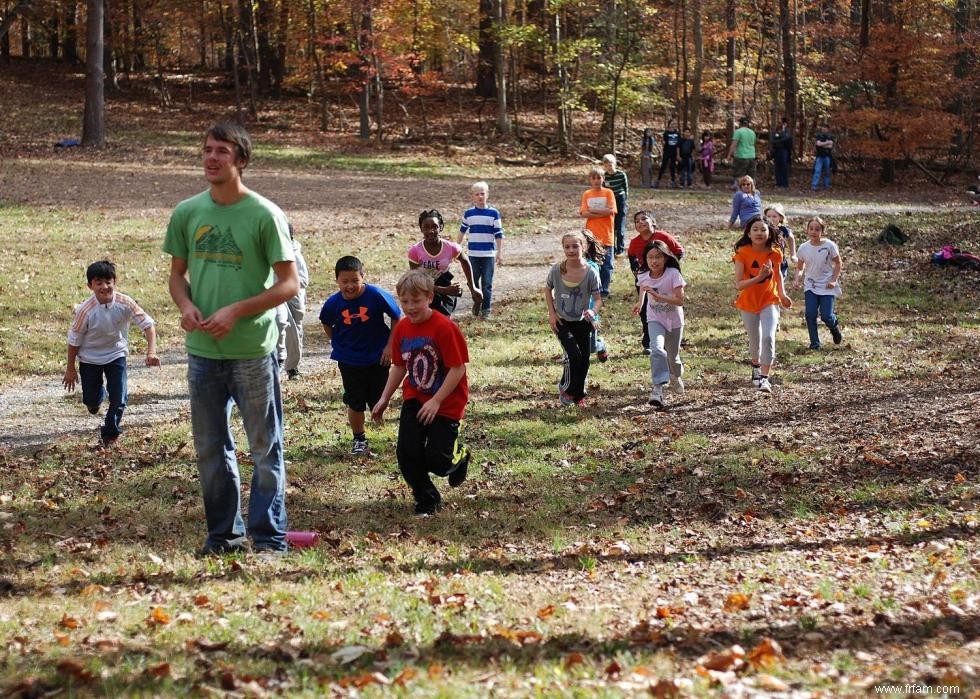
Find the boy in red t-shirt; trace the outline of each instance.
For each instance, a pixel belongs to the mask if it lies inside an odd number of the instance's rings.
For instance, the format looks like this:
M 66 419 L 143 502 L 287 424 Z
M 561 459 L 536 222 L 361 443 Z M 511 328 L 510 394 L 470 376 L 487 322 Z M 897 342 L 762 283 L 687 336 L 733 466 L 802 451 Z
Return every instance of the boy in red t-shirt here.
M 635 284 L 638 271 L 644 258 L 644 250 L 651 241 L 658 240 L 663 241 L 668 247 L 673 255 L 679 260 L 684 256 L 684 249 L 674 237 L 667 232 L 655 229 L 656 220 L 652 212 L 641 210 L 634 213 L 634 225 L 638 235 L 631 240 L 627 249 L 627 254 L 630 266 L 634 276 Z M 645 354 L 650 354 L 650 341 L 646 315 L 646 300 L 644 300 L 639 316 L 642 327 L 642 336 L 641 343 Z
M 468 398 L 466 367 L 468 351 L 464 337 L 456 324 L 428 307 L 434 296 L 434 284 L 430 275 L 419 269 L 407 273 L 397 282 L 396 291 L 404 316 L 395 326 L 391 333 L 392 368 L 380 399 L 372 410 L 372 418 L 380 423 L 392 396 L 401 382 L 403 390 L 403 404 L 400 412 L 397 456 L 400 469 L 416 500 L 415 514 L 432 515 L 441 509 L 442 498 L 428 475 L 447 476 L 450 487 L 457 487 L 466 479 L 471 450 L 459 441 L 459 430 Z

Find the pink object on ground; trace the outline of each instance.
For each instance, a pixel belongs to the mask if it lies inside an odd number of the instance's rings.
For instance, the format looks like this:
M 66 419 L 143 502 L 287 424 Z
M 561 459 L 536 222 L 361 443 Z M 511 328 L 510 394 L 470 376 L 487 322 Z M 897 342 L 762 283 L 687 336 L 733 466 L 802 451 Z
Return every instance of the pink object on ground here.
M 319 536 L 318 532 L 312 531 L 286 531 L 286 541 L 291 547 L 298 548 L 307 548 L 317 546 L 319 542 Z

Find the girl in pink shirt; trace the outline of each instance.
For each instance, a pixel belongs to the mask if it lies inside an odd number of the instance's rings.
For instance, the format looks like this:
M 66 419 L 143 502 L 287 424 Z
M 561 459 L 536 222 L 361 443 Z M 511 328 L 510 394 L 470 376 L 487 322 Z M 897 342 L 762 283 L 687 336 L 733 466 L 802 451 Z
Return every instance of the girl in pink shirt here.
M 479 287 L 474 286 L 472 269 L 469 260 L 458 243 L 439 237 L 444 228 L 444 219 L 437 209 L 422 211 L 419 216 L 419 226 L 423 236 L 423 240 L 408 249 L 409 265 L 411 269 L 422 268 L 432 276 L 435 285 L 434 296 L 431 308 L 447 316 L 451 315 L 456 306 L 458 297 L 462 295 L 461 285 L 457 282 L 453 282 L 453 276 L 449 269 L 452 262 L 458 260 L 465 276 L 468 289 L 474 302 L 474 310 L 482 307 L 483 294 Z

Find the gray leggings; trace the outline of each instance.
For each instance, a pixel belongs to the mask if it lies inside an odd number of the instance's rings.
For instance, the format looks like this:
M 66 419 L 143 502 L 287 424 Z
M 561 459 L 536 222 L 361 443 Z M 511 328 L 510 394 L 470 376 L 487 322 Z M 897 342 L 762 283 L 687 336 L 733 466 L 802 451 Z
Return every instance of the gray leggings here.
M 669 331 L 660 323 L 656 321 L 649 321 L 648 326 L 650 341 L 651 380 L 653 385 L 667 384 L 671 377 L 679 378 L 683 372 L 683 366 L 679 356 L 679 352 L 683 331 L 683 326 Z
M 775 344 L 776 330 L 779 320 L 780 313 L 778 305 L 773 304 L 763 308 L 758 314 L 741 311 L 742 320 L 748 335 L 748 347 L 751 358 L 758 361 L 761 365 L 765 366 L 773 364 L 775 359 Z

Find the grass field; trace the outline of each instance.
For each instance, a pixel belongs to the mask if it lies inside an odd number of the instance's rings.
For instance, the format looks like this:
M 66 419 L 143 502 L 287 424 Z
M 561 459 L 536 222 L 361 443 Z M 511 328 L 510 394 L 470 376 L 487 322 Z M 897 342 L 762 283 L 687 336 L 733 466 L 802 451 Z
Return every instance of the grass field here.
M 268 565 L 247 556 L 202 560 L 192 555 L 203 539 L 203 517 L 186 409 L 151 425 L 132 424 L 114 451 L 92 450 L 87 437 L 64 437 L 37 449 L 0 451 L 0 630 L 6 647 L 0 681 L 13 696 L 223 693 L 242 695 L 577 696 L 773 693 L 862 694 L 881 684 L 949 685 L 977 692 L 980 650 L 980 443 L 980 292 L 977 275 L 930 267 L 927 254 L 948 241 L 980 250 L 978 214 L 954 209 L 902 217 L 914 240 L 902 249 L 880 246 L 874 236 L 894 215 L 851 215 L 847 204 L 828 223 L 845 259 L 844 346 L 809 353 L 800 304 L 782 320 L 775 396 L 761 400 L 749 384 L 729 262 L 733 234 L 712 224 L 673 226 L 673 221 L 721 221 L 718 204 L 706 196 L 658 195 L 658 213 L 687 246 L 686 394 L 661 413 L 646 407 L 649 371 L 629 309 L 630 276 L 619 269 L 605 320 L 613 360 L 593 366 L 587 410 L 558 408 L 559 348 L 548 329 L 539 290 L 546 258 L 558 255 L 557 232 L 576 223 L 555 199 L 579 188 L 570 174 L 544 182 L 537 199 L 518 181 L 491 181 L 496 200 L 503 202 L 514 269 L 491 322 L 459 321 L 470 346 L 472 400 L 464 430 L 477 462 L 468 482 L 455 492 L 441 486 L 448 508 L 434 518 L 416 519 L 394 462 L 395 424 L 371 430 L 375 459 L 352 460 L 334 365 L 285 384 L 290 528 L 320 530 L 324 544 Z M 183 345 L 165 283 L 169 261 L 158 249 L 178 189 L 200 187 L 200 179 L 164 168 L 129 185 L 94 184 L 84 207 L 59 197 L 59 180 L 0 209 L 0 386 L 58 383 L 71 307 L 85 296 L 83 266 L 105 253 L 120 261 L 121 285 L 158 318 L 162 348 L 178 357 Z M 452 170 L 432 182 L 410 169 L 386 170 L 338 158 L 314 180 L 307 157 L 284 148 L 258 179 L 295 213 L 313 274 L 310 317 L 332 290 L 332 260 L 349 250 L 361 255 L 376 280 L 391 287 L 415 233 L 414 211 L 433 204 L 452 211 L 467 182 Z M 34 165 L 8 175 L 26 192 Z M 308 349 L 322 354 L 325 342 L 311 325 Z M 245 483 L 251 467 L 238 439 Z

